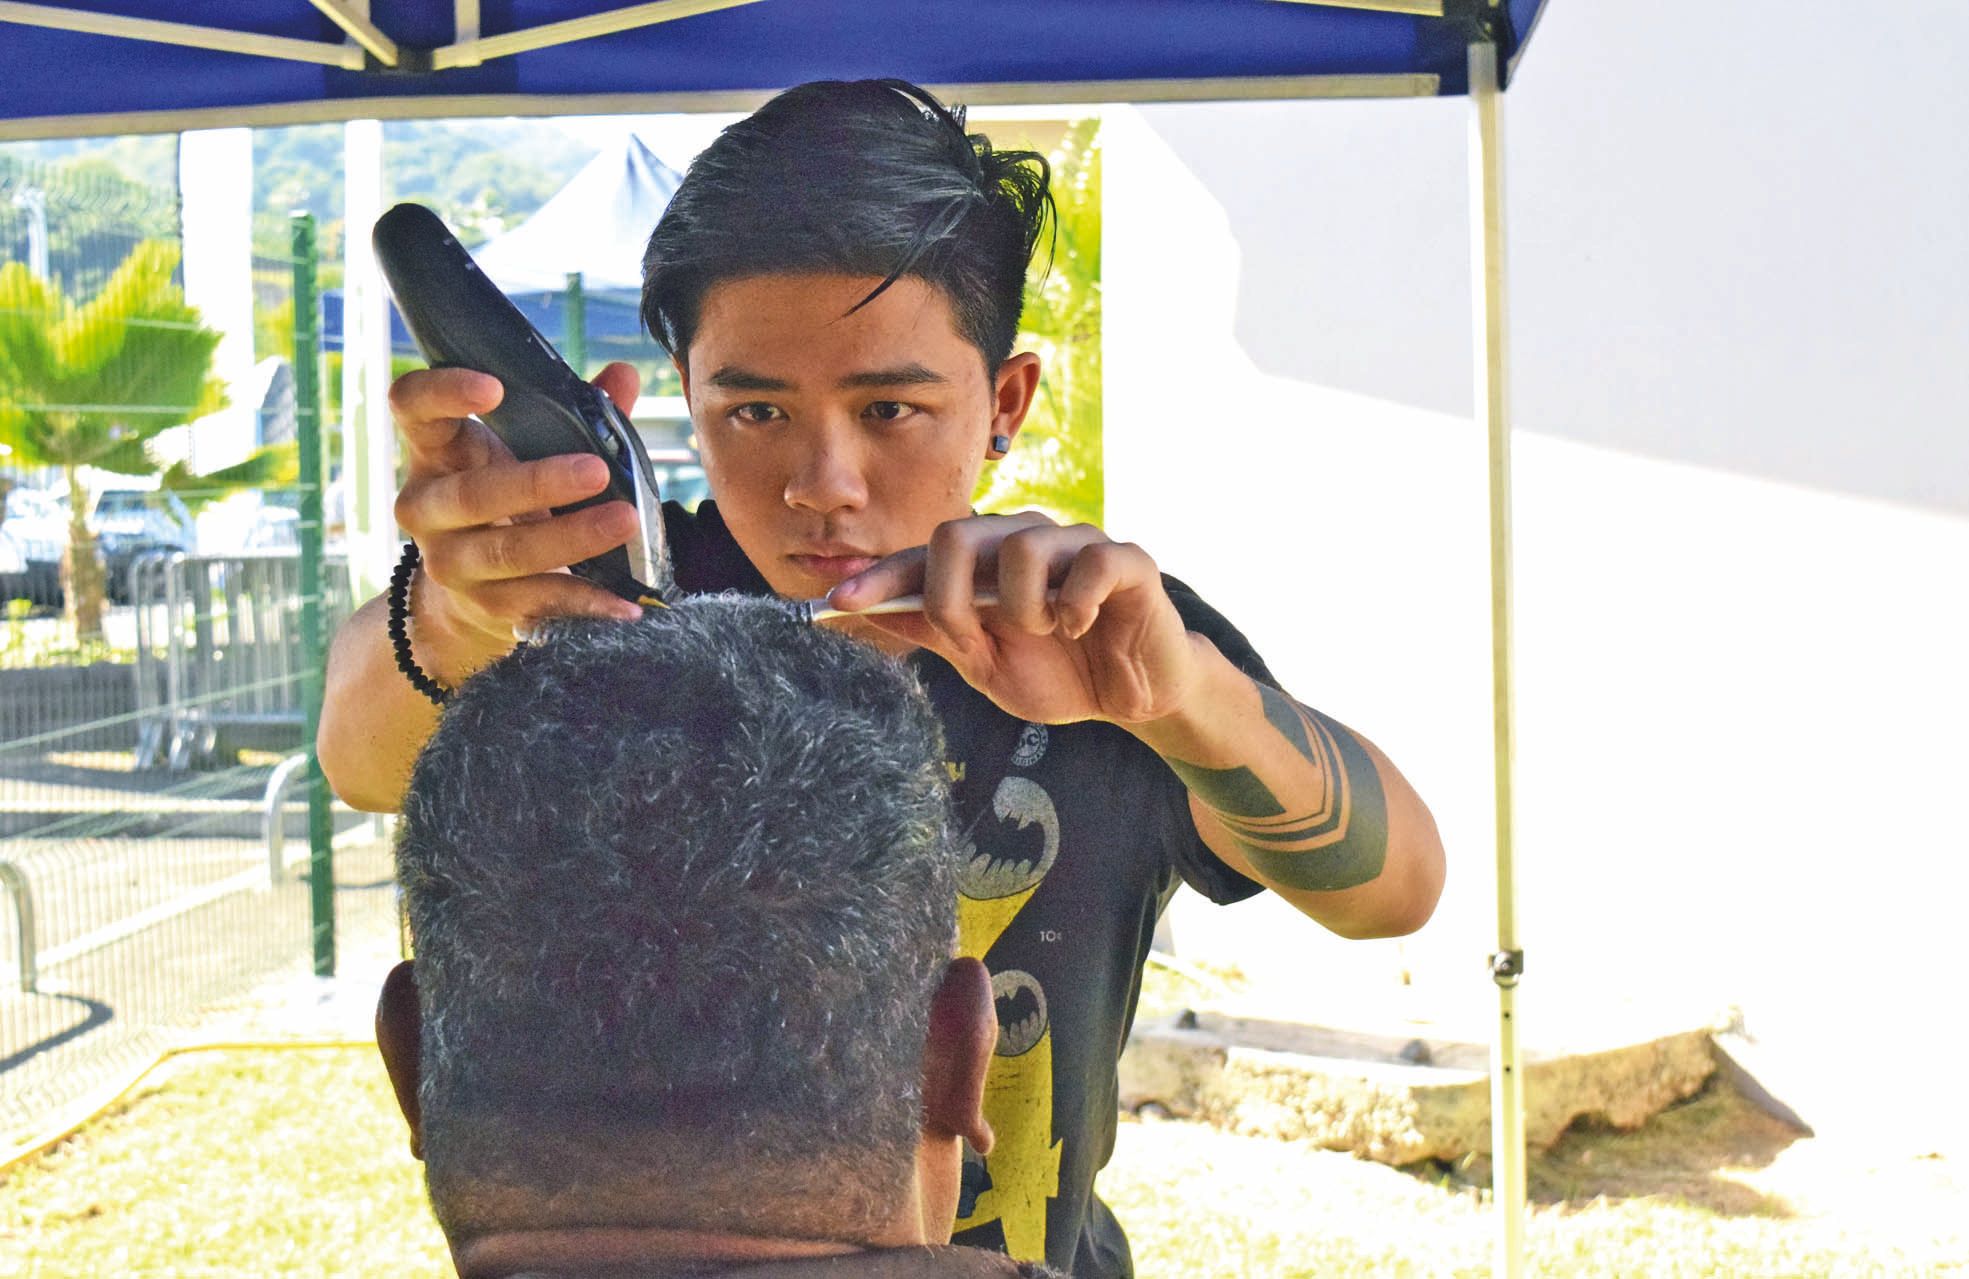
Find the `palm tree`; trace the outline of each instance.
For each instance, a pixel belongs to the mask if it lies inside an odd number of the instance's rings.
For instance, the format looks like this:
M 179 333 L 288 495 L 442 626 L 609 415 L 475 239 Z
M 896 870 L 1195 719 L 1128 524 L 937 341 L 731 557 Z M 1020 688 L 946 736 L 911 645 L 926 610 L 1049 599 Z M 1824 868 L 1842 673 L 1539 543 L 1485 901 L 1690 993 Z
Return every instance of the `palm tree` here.
M 192 477 L 181 464 L 168 468 L 152 453 L 152 442 L 167 430 L 225 406 L 224 387 L 210 372 L 220 334 L 204 327 L 172 277 L 180 253 L 168 241 L 140 242 L 93 298 L 78 305 L 19 263 L 0 265 L 0 444 L 21 464 L 61 468 L 69 493 L 69 544 L 63 567 L 65 606 L 79 640 L 101 635 L 105 585 L 82 476 L 84 466 L 131 476 L 158 476 L 169 487 L 213 491 L 270 481 L 286 467 L 286 450 L 264 449 L 236 467 Z
M 1001 512 L 1038 508 L 1063 523 L 1101 524 L 1103 516 L 1101 361 L 1101 182 L 1096 119 L 1071 125 L 1051 160 L 1058 233 L 1050 259 L 1037 261 L 1029 280 L 1019 348 L 1038 352 L 1045 368 L 1037 399 L 1013 451 L 989 469 L 974 503 L 980 511 Z

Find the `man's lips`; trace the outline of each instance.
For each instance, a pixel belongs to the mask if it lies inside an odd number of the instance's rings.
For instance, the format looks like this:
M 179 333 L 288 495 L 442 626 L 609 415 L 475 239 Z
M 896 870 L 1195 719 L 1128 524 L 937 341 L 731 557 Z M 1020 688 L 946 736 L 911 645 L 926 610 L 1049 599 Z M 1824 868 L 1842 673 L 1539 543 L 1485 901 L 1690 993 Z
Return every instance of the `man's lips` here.
M 804 572 L 816 578 L 837 583 L 866 570 L 878 562 L 879 557 L 862 552 L 842 553 L 834 552 L 825 554 L 815 553 L 798 553 L 788 556 L 789 560 Z

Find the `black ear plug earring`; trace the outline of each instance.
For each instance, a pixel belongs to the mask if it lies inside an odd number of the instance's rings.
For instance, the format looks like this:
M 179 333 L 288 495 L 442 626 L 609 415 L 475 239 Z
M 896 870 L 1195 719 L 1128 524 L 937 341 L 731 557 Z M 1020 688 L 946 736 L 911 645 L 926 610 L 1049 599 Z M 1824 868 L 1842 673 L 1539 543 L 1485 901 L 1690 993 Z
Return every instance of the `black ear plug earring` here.
M 991 437 L 991 451 L 1001 456 L 1009 452 L 1012 442 L 1009 435 L 998 434 Z

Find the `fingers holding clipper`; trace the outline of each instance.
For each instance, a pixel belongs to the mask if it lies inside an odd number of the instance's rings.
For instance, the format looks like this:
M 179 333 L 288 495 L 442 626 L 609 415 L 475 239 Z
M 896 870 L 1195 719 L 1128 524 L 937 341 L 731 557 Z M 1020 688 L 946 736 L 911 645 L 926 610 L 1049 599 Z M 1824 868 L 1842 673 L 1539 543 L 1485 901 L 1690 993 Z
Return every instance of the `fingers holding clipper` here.
M 534 522 L 465 528 L 430 537 L 422 543 L 426 571 L 432 580 L 452 591 L 469 591 L 482 584 L 552 572 L 593 557 L 623 544 L 638 529 L 638 515 L 625 503 L 613 502 Z
M 398 377 L 389 390 L 389 406 L 404 443 L 405 460 L 412 478 L 476 467 L 497 456 L 511 456 L 500 441 L 470 416 L 495 408 L 503 399 L 503 386 L 492 376 L 466 369 L 419 369 Z
M 633 365 L 620 361 L 608 363 L 592 380 L 592 384 L 603 391 L 620 412 L 627 415 L 632 413 L 638 397 L 641 383 L 640 375 Z
M 571 454 L 531 462 L 495 461 L 480 467 L 408 481 L 397 498 L 396 513 L 399 524 L 421 541 L 433 534 L 537 517 L 553 508 L 576 502 L 600 492 L 608 482 L 608 467 L 599 456 Z
M 590 618 L 599 620 L 632 621 L 642 616 L 642 608 L 570 573 L 546 573 L 484 584 L 474 592 L 475 600 L 488 614 L 504 621 L 515 640 L 530 640 L 543 624 L 558 618 Z

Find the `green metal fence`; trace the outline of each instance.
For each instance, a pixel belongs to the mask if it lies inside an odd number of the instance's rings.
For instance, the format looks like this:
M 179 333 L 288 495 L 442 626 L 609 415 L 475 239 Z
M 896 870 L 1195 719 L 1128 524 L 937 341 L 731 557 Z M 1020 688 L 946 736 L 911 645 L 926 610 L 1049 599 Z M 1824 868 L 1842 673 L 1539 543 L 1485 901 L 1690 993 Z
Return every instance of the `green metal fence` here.
M 311 756 L 327 637 L 351 607 L 346 563 L 325 544 L 324 497 L 330 478 L 323 436 L 312 223 L 296 218 L 288 245 L 256 261 L 263 333 L 292 334 L 289 364 L 264 381 L 253 440 L 225 442 L 257 463 L 197 474 L 186 459 L 223 450 L 199 445 L 200 377 L 183 374 L 205 344 L 197 315 L 183 307 L 172 195 L 0 160 L 0 597 L 0 1098 L 0 1140 L 30 1135 L 66 1105 L 116 1081 L 222 1002 L 282 974 L 333 974 L 340 940 L 387 948 L 397 933 L 388 857 L 372 819 L 334 806 Z M 169 366 L 149 383 L 139 372 Z

